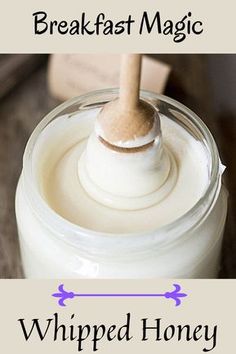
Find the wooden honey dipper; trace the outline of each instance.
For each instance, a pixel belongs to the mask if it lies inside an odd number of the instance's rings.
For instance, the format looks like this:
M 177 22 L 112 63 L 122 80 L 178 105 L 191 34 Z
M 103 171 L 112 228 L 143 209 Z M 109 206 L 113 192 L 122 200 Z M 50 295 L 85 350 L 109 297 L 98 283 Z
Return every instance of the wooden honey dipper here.
M 88 141 L 86 150 L 82 155 L 79 162 L 79 175 L 80 181 L 87 194 L 101 204 L 115 209 L 128 210 L 134 210 L 146 208 L 157 203 L 172 187 L 172 180 L 162 189 L 170 174 L 172 161 L 162 144 L 159 114 L 155 106 L 139 98 L 142 56 L 137 54 L 130 54 L 122 56 L 122 62 L 120 80 L 120 94 L 118 98 L 104 105 L 97 117 L 95 124 L 95 132 L 92 132 Z
M 97 134 L 101 142 L 109 148 L 124 152 L 132 152 L 146 149 L 153 144 L 156 138 L 161 135 L 160 128 L 160 120 L 156 109 L 151 104 L 139 99 L 141 71 L 142 55 L 140 54 L 123 54 L 121 63 L 120 86 L 120 91 L 119 98 L 108 103 L 104 106 L 97 119 Z

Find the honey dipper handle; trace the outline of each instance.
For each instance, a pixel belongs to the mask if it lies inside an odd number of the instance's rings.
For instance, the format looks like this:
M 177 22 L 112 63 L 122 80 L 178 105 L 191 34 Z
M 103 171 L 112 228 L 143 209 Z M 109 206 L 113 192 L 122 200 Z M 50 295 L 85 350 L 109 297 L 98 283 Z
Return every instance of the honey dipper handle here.
M 139 99 L 140 80 L 141 76 L 141 66 L 142 54 L 123 54 L 121 60 L 120 86 L 120 101 L 122 109 L 127 110 L 131 109 L 137 106 Z

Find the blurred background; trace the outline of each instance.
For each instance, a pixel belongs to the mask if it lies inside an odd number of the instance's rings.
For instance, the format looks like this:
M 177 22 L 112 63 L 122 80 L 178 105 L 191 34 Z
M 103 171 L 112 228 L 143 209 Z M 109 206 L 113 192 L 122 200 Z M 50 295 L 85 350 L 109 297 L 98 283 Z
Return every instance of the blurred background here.
M 77 86 L 75 81 L 80 79 L 80 70 L 86 69 L 88 73 L 95 75 L 95 68 L 87 63 L 85 69 L 84 59 L 80 62 L 75 55 L 66 55 L 61 57 L 44 55 L 7 55 L 0 55 L 0 278 L 22 278 L 22 273 L 18 243 L 14 207 L 15 190 L 22 166 L 22 158 L 25 145 L 31 133 L 37 124 L 44 116 L 64 99 L 63 94 L 79 94 L 91 88 L 98 88 L 95 83 L 91 83 L 87 86 Z M 236 144 L 236 55 L 177 55 L 150 55 L 151 59 L 159 62 L 162 79 L 162 85 L 156 89 L 181 102 L 197 113 L 208 126 L 215 138 L 221 155 L 222 161 L 227 167 L 224 177 L 229 193 L 229 208 L 222 253 L 221 278 L 236 278 Z M 98 82 L 104 82 L 104 86 L 113 81 L 112 77 L 108 78 L 101 71 Z

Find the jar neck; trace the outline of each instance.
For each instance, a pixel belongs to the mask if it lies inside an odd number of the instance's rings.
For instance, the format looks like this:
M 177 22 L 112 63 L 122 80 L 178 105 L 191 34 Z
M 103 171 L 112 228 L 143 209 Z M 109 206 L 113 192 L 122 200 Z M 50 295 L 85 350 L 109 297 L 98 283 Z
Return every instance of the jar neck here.
M 214 205 L 219 193 L 221 182 L 220 162 L 217 147 L 211 134 L 203 122 L 190 110 L 178 102 L 167 97 L 144 91 L 141 92 L 141 97 L 157 107 L 160 112 L 179 124 L 203 144 L 208 155 L 209 167 L 209 184 L 202 198 L 185 214 L 175 221 L 152 232 L 148 232 L 137 234 L 116 234 L 102 233 L 86 229 L 71 223 L 60 216 L 50 208 L 41 195 L 34 171 L 33 164 L 33 155 L 35 146 L 41 133 L 48 124 L 58 117 L 64 114 L 75 114 L 79 111 L 102 107 L 107 102 L 118 97 L 118 90 L 104 90 L 102 91 L 97 91 L 75 98 L 64 103 L 48 114 L 35 129 L 26 147 L 24 156 L 23 175 L 23 182 L 26 196 L 30 204 L 31 208 L 44 227 L 48 229 L 53 236 L 62 241 L 79 250 L 98 256 L 108 255 L 110 250 L 111 256 L 130 254 L 131 249 L 133 255 L 142 253 L 145 254 L 153 247 L 160 249 L 171 246 L 188 232 L 190 234 L 192 229 L 198 226 L 208 215 Z M 104 241 L 106 246 L 104 251 Z

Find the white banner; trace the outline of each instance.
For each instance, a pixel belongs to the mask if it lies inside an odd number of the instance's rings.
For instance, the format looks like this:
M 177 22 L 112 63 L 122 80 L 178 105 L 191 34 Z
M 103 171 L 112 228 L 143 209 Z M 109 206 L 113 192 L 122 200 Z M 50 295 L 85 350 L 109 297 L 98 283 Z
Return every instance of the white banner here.
M 45 0 L 35 1 L 29 0 L 15 1 L 11 0 L 5 1 L 0 0 L 0 53 L 58 53 L 107 52 L 111 53 L 128 52 L 167 53 L 236 53 L 236 44 L 234 37 L 236 31 L 235 22 L 235 16 L 236 4 L 234 0 L 218 1 L 197 1 L 181 0 L 175 3 L 173 0 L 123 1 L 99 0 L 100 1 L 88 0 L 84 1 L 70 0 L 63 2 L 58 2 Z

